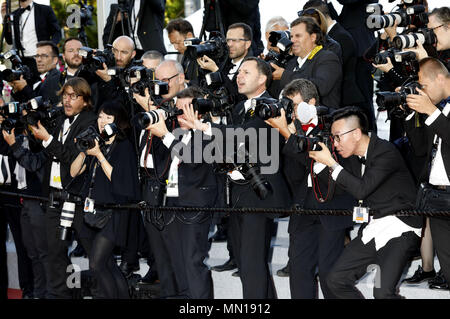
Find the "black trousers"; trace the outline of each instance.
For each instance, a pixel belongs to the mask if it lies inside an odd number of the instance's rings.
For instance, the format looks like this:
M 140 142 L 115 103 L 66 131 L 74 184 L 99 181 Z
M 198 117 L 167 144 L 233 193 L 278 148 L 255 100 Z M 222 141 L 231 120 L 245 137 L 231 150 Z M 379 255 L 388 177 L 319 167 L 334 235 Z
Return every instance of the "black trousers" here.
M 33 278 L 32 263 L 28 256 L 23 240 L 22 231 L 20 222 L 21 208 L 17 205 L 6 203 L 0 203 L 0 299 L 7 299 L 8 278 L 6 243 L 7 225 L 9 225 L 14 241 L 16 249 L 17 257 L 19 281 L 19 285 L 24 294 L 33 294 Z
M 271 237 L 271 227 L 273 220 L 261 214 L 235 214 L 230 215 L 230 225 L 229 230 L 236 261 L 240 272 L 240 277 L 243 288 L 243 299 L 272 299 L 276 298 L 276 293 L 275 288 L 268 264 L 269 260 L 269 253 Z
M 450 235 L 450 219 L 431 217 L 430 220 L 430 228 L 434 246 L 438 257 L 442 272 L 448 283 L 450 280 L 450 241 L 449 243 Z
M 45 222 L 45 212 L 38 200 L 24 199 L 21 214 L 21 222 L 23 241 L 29 258 L 30 258 L 32 265 L 34 281 L 34 298 L 45 298 L 47 292 L 48 262 L 47 258 L 48 250 Z
M 175 297 L 201 299 L 208 299 L 213 297 L 213 290 L 211 273 L 204 261 L 208 254 L 209 247 L 208 240 L 208 235 L 211 222 L 209 218 L 200 223 L 187 224 L 176 218 L 169 224 L 164 226 L 163 229 L 159 229 L 152 223 L 146 220 L 145 225 L 155 259 L 156 266 L 161 286 L 161 297 Z
M 70 241 L 60 239 L 59 231 L 62 203 L 59 205 L 55 205 L 55 208 L 47 207 L 46 212 L 46 229 L 48 248 L 48 291 L 47 298 L 52 299 L 68 299 L 72 298 L 72 292 L 67 283 L 67 278 L 71 273 L 71 268 L 69 266 L 71 262 L 68 256 L 68 246 Z M 75 231 L 79 232 L 83 226 L 83 208 L 80 204 L 76 206 L 74 219 L 72 227 Z M 83 246 L 89 254 L 91 245 L 90 239 L 79 236 L 79 238 Z
M 345 229 L 331 230 L 325 228 L 320 221 L 319 216 L 304 216 L 292 215 L 289 221 L 293 230 L 289 235 L 289 274 L 291 297 L 293 299 L 311 299 L 318 298 L 318 290 L 316 278 L 316 268 L 318 268 L 321 289 L 325 298 L 334 298 L 327 285 L 326 279 L 336 261 L 339 257 L 344 249 L 345 233 Z M 301 223 L 300 226 L 295 224 Z
M 361 299 L 364 297 L 355 286 L 356 281 L 358 280 L 373 266 L 377 267 L 377 272 L 375 286 L 373 291 L 375 299 L 397 299 L 401 298 L 397 293 L 397 285 L 404 269 L 407 263 L 413 256 L 420 242 L 420 238 L 414 232 L 406 232 L 399 237 L 391 239 L 386 245 L 377 251 L 375 248 L 375 240 L 373 239 L 365 245 L 362 241 L 360 235 L 349 243 L 345 248 L 342 254 L 327 277 L 327 283 L 330 290 L 336 298 L 343 299 Z

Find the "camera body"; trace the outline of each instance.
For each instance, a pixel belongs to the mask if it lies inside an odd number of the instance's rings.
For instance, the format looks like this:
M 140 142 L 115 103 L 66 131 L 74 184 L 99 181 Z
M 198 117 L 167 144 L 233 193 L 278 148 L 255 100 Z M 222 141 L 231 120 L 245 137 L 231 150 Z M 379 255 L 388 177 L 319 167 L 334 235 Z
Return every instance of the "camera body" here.
M 332 119 L 329 108 L 324 106 L 316 106 L 316 111 L 318 119 L 318 125 L 309 132 L 308 136 L 300 135 L 296 135 L 296 143 L 299 152 L 319 151 L 323 148 L 317 143 L 321 142 L 325 144 L 329 150 L 332 150 L 333 145 L 333 141 L 331 133 Z
M 272 98 L 261 97 L 252 99 L 252 107 L 254 107 L 255 113 L 257 116 L 264 120 L 281 116 L 281 109 L 284 109 L 287 122 L 289 125 L 293 119 L 293 113 L 294 105 L 292 100 L 286 97 L 283 97 L 279 100 L 274 99 Z
M 392 116 L 400 118 L 404 118 L 409 115 L 413 111 L 407 106 L 406 99 L 407 95 L 412 94 L 418 94 L 417 88 L 421 89 L 421 85 L 417 82 L 410 82 L 400 88 L 399 92 L 380 92 L 376 93 L 376 102 L 378 106 L 378 111 L 387 111 L 389 120 Z M 403 110 L 399 107 L 402 106 Z
M 84 152 L 95 147 L 95 141 L 96 139 L 99 143 L 100 148 L 104 147 L 106 142 L 112 137 L 118 133 L 118 129 L 115 123 L 105 125 L 103 132 L 99 133 L 97 131 L 93 126 L 90 126 L 76 137 L 76 146 L 80 152 Z
M 272 46 L 278 48 L 280 52 L 270 49 L 265 58 L 265 62 L 273 63 L 280 67 L 286 68 L 287 63 L 293 56 L 289 54 L 290 51 L 293 44 L 290 38 L 290 31 L 271 31 L 269 37 L 269 41 Z
M 31 72 L 28 66 L 24 65 L 21 59 L 15 50 L 13 49 L 3 54 L 0 54 L 0 60 L 3 62 L 8 59 L 11 63 L 12 67 L 11 69 L 5 69 L 1 71 L 1 79 L 7 82 L 11 82 L 19 80 L 22 75 L 25 80 L 31 79 Z
M 225 60 L 228 56 L 228 47 L 225 38 L 220 32 L 212 31 L 208 40 L 201 44 L 196 44 L 188 45 L 185 52 L 185 55 L 189 60 L 194 61 L 198 58 L 206 55 L 217 63 L 217 62 Z M 190 42 L 197 43 L 197 41 L 193 41 L 190 38 Z
M 204 98 L 194 98 L 192 102 L 194 110 L 203 115 L 209 112 L 214 116 L 224 116 L 233 108 L 234 104 L 234 100 L 233 96 L 229 94 L 227 89 L 223 85 L 224 83 L 221 72 L 215 72 L 213 73 L 206 74 L 205 78 L 207 86 L 203 88 L 206 93 Z
M 103 69 L 103 63 L 105 63 L 107 67 L 111 67 L 115 65 L 115 60 L 114 55 L 112 52 L 112 46 L 108 45 L 106 49 L 102 51 L 100 50 L 95 50 L 91 48 L 87 47 L 81 47 L 79 50 L 79 54 L 82 58 L 83 69 L 89 72 L 94 72 L 98 70 Z

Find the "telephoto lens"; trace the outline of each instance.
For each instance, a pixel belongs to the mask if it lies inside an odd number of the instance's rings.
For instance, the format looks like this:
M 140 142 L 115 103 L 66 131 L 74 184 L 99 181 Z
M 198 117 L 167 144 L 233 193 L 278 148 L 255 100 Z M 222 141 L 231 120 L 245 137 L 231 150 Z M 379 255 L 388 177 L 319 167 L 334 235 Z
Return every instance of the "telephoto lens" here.
M 131 121 L 132 124 L 142 129 L 146 129 L 147 127 L 156 123 L 159 122 L 161 115 L 163 120 L 167 120 L 167 112 L 163 110 L 151 110 L 153 111 L 145 112 L 141 112 L 135 115 Z
M 60 239 L 63 240 L 70 240 L 71 236 L 71 231 L 70 229 L 72 225 L 74 219 L 75 211 L 75 203 L 71 202 L 64 202 L 63 207 L 61 212 L 60 223 Z

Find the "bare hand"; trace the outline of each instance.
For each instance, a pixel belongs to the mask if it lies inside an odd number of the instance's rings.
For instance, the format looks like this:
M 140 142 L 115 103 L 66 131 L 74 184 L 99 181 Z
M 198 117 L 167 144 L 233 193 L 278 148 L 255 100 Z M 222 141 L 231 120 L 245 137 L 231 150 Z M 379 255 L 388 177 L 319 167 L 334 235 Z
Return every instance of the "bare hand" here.
M 197 62 L 202 69 L 204 69 L 208 70 L 212 72 L 217 72 L 219 69 L 217 65 L 212 59 L 205 55 L 204 56 L 197 59 Z
M 14 127 L 11 131 L 11 133 L 6 132 L 8 131 L 2 130 L 3 137 L 6 143 L 10 146 L 11 146 L 16 143 L 15 136 L 15 130 Z
M 265 120 L 265 124 L 266 123 L 274 128 L 278 129 L 281 135 L 283 135 L 287 140 L 291 134 L 289 130 L 286 118 L 284 109 L 281 109 L 280 112 L 281 115 L 279 117 L 271 118 L 267 120 Z
M 95 71 L 95 72 L 103 81 L 108 82 L 113 78 L 109 75 L 108 74 L 108 69 L 105 63 L 103 63 L 103 68 L 104 69 Z
M 280 67 L 273 63 L 270 63 L 270 64 L 274 69 L 273 73 L 272 71 L 272 76 L 273 80 L 280 80 L 283 74 L 285 69 Z
M 6 1 L 4 1 L 1 6 L 1 9 L 2 21 L 4 21 L 6 14 Z
M 383 72 L 386 73 L 390 71 L 393 67 L 393 65 L 390 58 L 388 56 L 387 59 L 388 62 L 384 64 L 379 64 L 377 65 L 372 63 L 372 64 L 375 68 L 379 69 Z
M 138 104 L 147 112 L 148 112 L 151 110 L 155 110 L 157 109 L 153 102 L 150 98 L 150 96 L 148 88 L 146 88 L 144 92 L 145 92 L 145 96 L 143 96 L 137 93 L 133 93 L 133 97 Z
M 423 91 L 419 89 L 416 90 L 420 93 L 418 95 L 416 94 L 411 94 L 407 96 L 406 100 L 407 104 L 411 109 L 423 114 L 431 115 L 437 108 L 431 101 L 427 94 Z
M 146 129 L 151 131 L 151 135 L 152 134 L 158 137 L 161 137 L 165 135 L 169 132 L 165 123 L 163 116 L 160 116 L 158 122 L 154 124 L 147 127 Z
M 309 153 L 309 157 L 313 159 L 315 161 L 319 163 L 321 163 L 330 167 L 336 163 L 336 162 L 333 158 L 329 150 L 324 143 L 320 142 L 319 141 L 319 145 L 323 148 L 319 151 L 310 151 Z
M 23 89 L 27 84 L 26 80 L 23 77 L 23 75 L 21 75 L 19 80 L 14 81 L 9 83 L 15 92 L 19 92 L 23 90 Z
M 418 60 L 420 60 L 426 57 L 428 57 L 428 54 L 421 43 L 417 41 L 416 42 L 417 46 L 413 48 L 407 49 L 407 50 L 415 53 Z
M 50 137 L 50 135 L 44 126 L 43 127 L 40 121 L 38 121 L 38 123 L 37 127 L 35 126 L 30 126 L 32 132 L 35 137 L 36 138 L 43 141 L 47 141 Z
M 102 153 L 100 149 L 99 144 L 97 139 L 95 139 L 94 142 L 95 142 L 95 146 L 92 148 L 87 150 L 86 153 L 88 155 L 94 156 L 98 158 Z
M 183 125 L 188 127 L 191 129 L 201 130 L 205 130 L 204 123 L 201 122 L 198 118 L 198 111 L 194 111 L 193 105 L 191 104 L 184 104 L 186 105 L 182 105 L 183 115 L 183 116 L 178 118 L 180 125 Z

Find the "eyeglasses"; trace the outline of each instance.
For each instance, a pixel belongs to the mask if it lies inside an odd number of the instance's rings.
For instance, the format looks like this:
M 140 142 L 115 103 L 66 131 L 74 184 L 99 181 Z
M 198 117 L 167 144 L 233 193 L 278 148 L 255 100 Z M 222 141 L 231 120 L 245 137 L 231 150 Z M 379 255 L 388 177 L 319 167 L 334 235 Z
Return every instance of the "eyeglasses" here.
M 340 143 L 340 140 L 342 136 L 356 130 L 358 128 L 355 128 L 353 129 L 343 133 L 334 135 L 332 136 L 333 140 L 339 143 Z
M 37 54 L 33 57 L 36 59 L 44 58 L 46 59 L 50 57 L 54 57 L 53 55 L 43 54 L 39 55 L 41 54 Z
M 240 38 L 227 38 L 226 40 L 227 44 L 232 43 L 234 43 L 242 41 L 249 41 L 248 39 Z
M 160 81 L 165 82 L 169 83 L 168 82 L 173 78 L 175 77 L 180 73 L 176 73 L 176 74 L 168 78 L 164 78 L 160 79 Z
M 62 96 L 63 99 L 67 99 L 65 98 L 70 97 L 71 100 L 75 100 L 81 95 L 79 95 L 75 93 L 63 93 Z
M 439 25 L 433 28 L 430 28 L 430 30 L 433 30 L 434 32 L 434 30 L 443 26 L 443 24 Z

